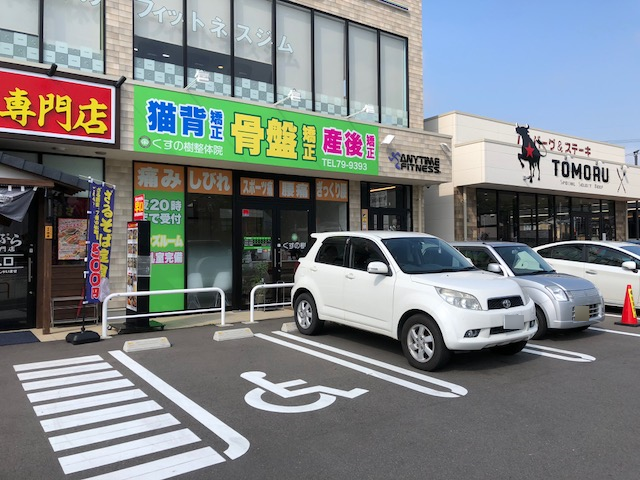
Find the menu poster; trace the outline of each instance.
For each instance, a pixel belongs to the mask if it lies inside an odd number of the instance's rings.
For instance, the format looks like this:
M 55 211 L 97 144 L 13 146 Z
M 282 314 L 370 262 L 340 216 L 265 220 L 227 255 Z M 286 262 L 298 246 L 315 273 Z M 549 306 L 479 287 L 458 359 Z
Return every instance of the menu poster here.
M 87 248 L 86 244 L 87 236 L 87 218 L 58 218 L 58 260 L 84 260 L 87 255 Z

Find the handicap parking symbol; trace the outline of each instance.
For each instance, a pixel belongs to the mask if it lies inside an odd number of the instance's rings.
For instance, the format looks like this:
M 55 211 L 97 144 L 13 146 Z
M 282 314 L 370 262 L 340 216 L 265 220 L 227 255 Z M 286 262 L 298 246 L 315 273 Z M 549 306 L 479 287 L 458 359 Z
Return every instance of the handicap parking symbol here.
M 257 371 L 252 371 L 241 374 L 242 378 L 258 386 L 258 387 L 248 392 L 245 396 L 245 400 L 249 405 L 261 410 L 279 413 L 303 413 L 321 409 L 333 404 L 338 396 L 351 399 L 355 398 L 369 391 L 358 387 L 348 391 L 322 386 L 316 386 L 290 390 L 291 387 L 303 385 L 307 383 L 303 380 L 299 379 L 276 383 L 266 380 L 266 373 Z M 261 397 L 268 391 L 284 399 L 319 394 L 319 398 L 310 403 L 301 405 L 291 406 L 275 404 L 266 401 Z

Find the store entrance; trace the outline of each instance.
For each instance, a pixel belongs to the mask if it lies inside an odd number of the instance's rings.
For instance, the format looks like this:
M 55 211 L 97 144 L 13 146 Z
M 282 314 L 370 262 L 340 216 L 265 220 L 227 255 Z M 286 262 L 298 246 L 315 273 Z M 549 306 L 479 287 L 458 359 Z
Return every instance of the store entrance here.
M 266 206 L 264 201 L 259 203 L 244 200 L 241 209 L 242 250 L 241 290 L 240 307 L 247 308 L 250 303 L 250 293 L 253 287 L 258 284 L 288 283 L 292 282 L 296 262 L 309 240 L 310 224 L 310 209 L 299 206 L 288 206 L 275 204 Z M 286 301 L 279 290 L 263 290 L 256 297 L 256 303 L 266 303 Z
M 35 305 L 36 293 L 36 244 L 35 234 L 36 230 L 37 202 L 33 202 L 22 222 L 12 221 L 7 224 L 0 223 L 0 330 L 9 330 L 35 328 L 36 324 Z

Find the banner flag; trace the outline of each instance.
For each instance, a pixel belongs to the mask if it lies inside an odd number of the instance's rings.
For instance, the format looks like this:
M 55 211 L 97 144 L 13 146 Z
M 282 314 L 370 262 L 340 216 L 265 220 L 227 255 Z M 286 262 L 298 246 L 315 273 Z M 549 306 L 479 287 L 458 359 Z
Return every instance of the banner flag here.
M 91 180 L 90 184 L 87 241 L 85 303 L 97 303 L 103 301 L 110 293 L 108 278 L 113 229 L 113 218 L 115 194 L 115 187 Z

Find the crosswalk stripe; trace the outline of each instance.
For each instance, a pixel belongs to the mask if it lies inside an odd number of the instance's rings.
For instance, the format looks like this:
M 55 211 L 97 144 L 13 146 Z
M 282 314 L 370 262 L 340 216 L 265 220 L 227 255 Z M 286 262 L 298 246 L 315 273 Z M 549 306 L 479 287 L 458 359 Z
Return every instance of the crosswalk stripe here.
M 44 401 L 52 400 L 81 395 L 125 388 L 133 386 L 133 383 L 127 379 L 110 381 L 65 388 L 49 390 L 42 392 L 27 394 L 27 396 L 32 403 Z
M 45 432 L 55 431 L 75 427 L 92 424 L 124 417 L 147 413 L 159 410 L 163 408 L 154 401 L 146 401 L 127 405 L 109 408 L 83 413 L 70 415 L 41 421 L 41 424 Z
M 66 474 L 82 471 L 162 451 L 194 443 L 201 440 L 187 428 L 176 431 L 157 435 L 98 449 L 88 451 L 59 458 L 60 464 Z
M 111 378 L 122 377 L 122 374 L 115 370 L 109 370 L 109 371 L 75 376 L 52 379 L 27 382 L 22 383 L 23 388 L 25 391 L 29 391 L 55 387 L 59 387 L 67 385 L 72 385 L 81 383 L 97 381 Z
M 210 447 L 207 447 L 168 457 L 143 464 L 100 475 L 85 480 L 111 480 L 115 479 L 122 480 L 162 480 L 224 462 L 224 458 Z
M 16 372 L 47 368 L 70 365 L 75 365 L 99 361 L 103 361 L 103 358 L 99 355 L 92 355 L 90 356 L 85 356 L 72 358 L 68 358 L 60 360 L 37 362 L 25 364 L 14 365 L 14 369 Z
M 62 413 L 75 410 L 90 408 L 115 403 L 143 398 L 148 396 L 144 392 L 139 389 L 132 389 L 123 391 L 105 394 L 84 397 L 84 398 L 69 400 L 40 405 L 34 407 L 37 416 L 42 416 Z
M 114 424 L 80 431 L 52 437 L 48 438 L 54 451 L 59 451 L 93 444 L 159 429 L 177 425 L 180 423 L 173 415 L 167 413 L 151 417 Z
M 57 377 L 79 373 L 92 372 L 114 368 L 106 362 L 96 363 L 92 364 L 68 367 L 51 369 L 40 370 L 32 372 L 18 374 L 19 381 L 25 381 L 44 378 Z

